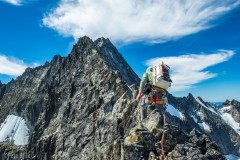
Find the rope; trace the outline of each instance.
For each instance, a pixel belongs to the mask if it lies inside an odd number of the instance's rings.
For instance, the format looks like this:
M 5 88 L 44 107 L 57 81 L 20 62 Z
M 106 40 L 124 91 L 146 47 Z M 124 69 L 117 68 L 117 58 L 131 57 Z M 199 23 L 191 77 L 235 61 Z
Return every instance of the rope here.
M 164 130 L 162 136 L 161 141 L 161 145 L 162 153 L 164 160 L 166 160 L 166 157 L 164 151 Z M 163 129 L 166 123 L 165 111 L 163 109 L 162 113 L 164 118 L 164 122 Z

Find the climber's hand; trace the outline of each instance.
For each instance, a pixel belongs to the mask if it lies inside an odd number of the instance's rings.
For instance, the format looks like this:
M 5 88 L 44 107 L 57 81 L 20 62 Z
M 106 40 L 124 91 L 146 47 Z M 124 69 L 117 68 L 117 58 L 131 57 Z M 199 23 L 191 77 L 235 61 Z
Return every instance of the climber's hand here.
M 141 98 L 141 94 L 138 94 L 136 98 L 136 101 L 139 102 Z

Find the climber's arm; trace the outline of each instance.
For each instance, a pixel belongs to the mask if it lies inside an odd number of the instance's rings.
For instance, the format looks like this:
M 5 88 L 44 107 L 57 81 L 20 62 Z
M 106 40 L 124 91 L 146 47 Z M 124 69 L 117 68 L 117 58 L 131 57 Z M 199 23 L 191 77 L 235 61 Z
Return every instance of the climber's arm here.
M 147 77 L 148 79 L 147 74 L 148 73 L 144 73 L 143 77 L 142 78 L 140 83 L 139 92 L 136 98 L 137 101 L 139 101 L 142 95 L 142 92 L 147 82 Z

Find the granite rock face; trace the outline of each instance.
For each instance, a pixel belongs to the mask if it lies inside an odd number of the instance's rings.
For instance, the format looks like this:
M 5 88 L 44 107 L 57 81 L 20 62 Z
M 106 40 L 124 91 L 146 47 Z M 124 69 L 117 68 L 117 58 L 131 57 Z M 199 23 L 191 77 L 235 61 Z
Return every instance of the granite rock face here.
M 23 74 L 5 85 L 0 83 L 0 122 L 2 123 L 9 113 L 25 118 L 30 131 L 29 143 L 25 146 L 17 147 L 17 152 L 11 152 L 11 149 L 6 149 L 6 144 L 0 144 L 0 156 L 4 156 L 12 159 L 22 158 L 31 159 L 69 159 L 73 160 L 106 159 L 122 160 L 161 159 L 162 155 L 162 150 L 160 141 L 163 134 L 165 135 L 164 142 L 164 147 L 165 155 L 170 159 L 225 159 L 221 152 L 222 150 L 207 135 L 201 132 L 201 128 L 194 126 L 196 125 L 191 118 L 189 124 L 185 121 L 179 120 L 167 113 L 166 114 L 169 125 L 163 126 L 163 116 L 155 110 L 149 110 L 149 116 L 142 122 L 139 121 L 139 106 L 134 100 L 140 80 L 121 55 L 108 39 L 100 38 L 94 41 L 85 36 L 81 38 L 73 47 L 72 51 L 67 57 L 63 57 L 56 55 L 51 62 L 46 62 L 45 65 L 34 68 L 27 68 Z M 176 106 L 188 116 L 187 112 L 191 113 L 191 105 L 195 103 L 194 99 L 190 96 L 187 98 L 176 98 L 169 95 L 170 103 Z

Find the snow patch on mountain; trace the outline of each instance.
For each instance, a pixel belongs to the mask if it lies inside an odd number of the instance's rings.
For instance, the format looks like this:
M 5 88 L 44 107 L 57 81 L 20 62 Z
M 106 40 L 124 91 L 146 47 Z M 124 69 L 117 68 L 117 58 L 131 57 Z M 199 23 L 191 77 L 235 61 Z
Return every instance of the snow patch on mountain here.
M 215 111 L 213 107 L 214 106 L 209 105 L 208 106 L 207 108 L 214 113 L 218 114 L 217 112 L 217 108 Z
M 20 117 L 13 115 L 8 115 L 4 122 L 1 124 L 0 129 L 0 142 L 7 141 L 15 142 L 13 143 L 16 145 L 26 145 L 28 141 L 28 136 L 29 138 L 28 132 L 29 130 L 24 119 Z
M 216 111 L 211 107 L 213 106 L 206 106 L 199 98 L 195 98 L 198 103 L 205 108 L 211 111 L 216 114 L 217 114 Z
M 240 135 L 240 123 L 237 123 L 232 116 L 232 115 L 224 111 L 227 109 L 230 109 L 228 108 L 232 106 L 227 106 L 229 107 L 225 107 L 220 110 L 221 114 L 220 115 L 225 122 L 230 126 Z
M 232 154 L 227 154 L 229 155 L 225 155 L 226 159 L 229 160 L 240 160 L 240 157 L 237 156 Z
M 206 108 L 209 108 L 204 104 L 203 104 L 199 98 L 196 98 L 196 101 L 202 106 Z
M 193 115 L 191 115 L 191 116 L 195 122 L 195 123 L 199 123 L 198 122 L 197 118 Z
M 208 125 L 204 122 L 200 123 L 198 123 L 200 127 L 204 129 L 206 131 L 211 132 L 211 130 L 209 126 L 210 125 Z
M 173 106 L 169 104 L 167 104 L 166 109 L 166 111 L 172 115 L 173 116 L 177 117 L 181 119 L 184 119 L 185 118 L 183 114 L 177 109 Z
M 231 104 L 230 106 L 227 106 L 220 109 L 220 110 L 224 112 L 228 111 L 232 108 Z
M 205 124 L 207 123 L 205 122 L 200 123 L 202 122 L 198 122 L 198 120 L 196 116 L 192 115 L 191 116 L 195 122 L 196 123 L 202 128 L 206 131 L 209 132 L 211 132 L 211 130 L 209 126 L 210 125 Z M 194 113 L 198 116 L 199 116 L 202 114 L 199 112 Z

